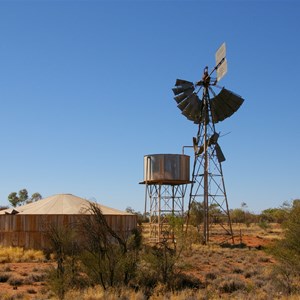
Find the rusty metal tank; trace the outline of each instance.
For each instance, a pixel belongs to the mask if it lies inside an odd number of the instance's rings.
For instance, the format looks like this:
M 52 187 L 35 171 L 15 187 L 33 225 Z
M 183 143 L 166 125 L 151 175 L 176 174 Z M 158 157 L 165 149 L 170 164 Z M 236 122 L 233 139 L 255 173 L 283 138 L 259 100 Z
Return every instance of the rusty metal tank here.
M 144 183 L 149 184 L 153 183 L 172 184 L 182 184 L 190 182 L 190 157 L 186 155 L 182 154 L 154 154 L 150 155 L 144 155 Z

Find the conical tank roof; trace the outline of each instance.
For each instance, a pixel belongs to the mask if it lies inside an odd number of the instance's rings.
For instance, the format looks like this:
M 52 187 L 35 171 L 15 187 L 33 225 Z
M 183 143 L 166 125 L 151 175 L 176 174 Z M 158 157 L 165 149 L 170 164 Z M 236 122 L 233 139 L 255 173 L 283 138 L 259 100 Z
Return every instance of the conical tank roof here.
M 0 214 L 11 214 L 34 215 L 66 215 L 73 214 L 71 215 L 84 214 L 92 214 L 88 211 L 91 201 L 75 196 L 71 194 L 58 194 L 37 201 L 32 203 L 17 207 L 13 209 L 8 209 L 0 211 Z M 97 204 L 101 210 L 104 215 L 132 215 L 132 214 L 119 210 L 115 209 L 99 204 Z

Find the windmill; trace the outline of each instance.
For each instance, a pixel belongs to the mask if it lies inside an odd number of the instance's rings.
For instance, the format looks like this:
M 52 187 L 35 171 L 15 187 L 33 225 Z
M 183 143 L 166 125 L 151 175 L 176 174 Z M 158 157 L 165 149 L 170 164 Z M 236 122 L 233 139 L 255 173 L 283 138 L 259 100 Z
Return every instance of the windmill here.
M 210 73 L 207 66 L 204 69 L 202 79 L 194 83 L 186 80 L 177 79 L 173 91 L 177 105 L 187 119 L 195 123 L 198 127 L 197 135 L 193 139 L 194 158 L 192 178 L 190 189 L 187 224 L 189 219 L 190 210 L 192 203 L 197 202 L 202 203 L 203 207 L 203 243 L 208 244 L 210 237 L 210 229 L 213 222 L 218 222 L 233 240 L 233 235 L 222 167 L 221 163 L 225 161 L 225 157 L 219 144 L 219 139 L 220 135 L 216 130 L 216 124 L 232 116 L 239 108 L 244 101 L 242 97 L 227 89 L 218 86 L 217 84 L 227 72 L 226 47 L 224 42 L 215 54 L 216 64 Z M 216 88 L 220 89 L 219 93 L 214 92 Z

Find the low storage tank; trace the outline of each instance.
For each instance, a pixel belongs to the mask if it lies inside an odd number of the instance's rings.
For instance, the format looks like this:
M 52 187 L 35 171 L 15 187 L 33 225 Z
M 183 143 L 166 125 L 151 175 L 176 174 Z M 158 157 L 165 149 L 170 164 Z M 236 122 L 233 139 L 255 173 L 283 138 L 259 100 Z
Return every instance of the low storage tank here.
M 153 183 L 172 184 L 182 184 L 190 182 L 190 157 L 186 155 L 180 154 L 153 154 L 151 155 L 144 155 L 144 183 L 149 184 Z

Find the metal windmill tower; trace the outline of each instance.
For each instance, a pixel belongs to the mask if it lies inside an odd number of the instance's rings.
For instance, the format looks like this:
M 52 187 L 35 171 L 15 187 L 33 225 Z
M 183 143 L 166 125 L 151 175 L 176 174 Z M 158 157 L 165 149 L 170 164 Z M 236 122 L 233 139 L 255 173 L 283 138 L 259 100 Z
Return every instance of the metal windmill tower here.
M 221 163 L 226 160 L 218 143 L 219 134 L 216 130 L 215 124 L 228 118 L 236 112 L 244 101 L 242 97 L 224 88 L 216 85 L 227 72 L 226 47 L 224 42 L 216 53 L 216 65 L 210 73 L 206 66 L 201 80 L 194 83 L 187 80 L 177 79 L 173 90 L 178 107 L 186 118 L 198 125 L 197 135 L 193 139 L 194 159 L 191 188 L 189 198 L 188 217 L 192 202 L 199 202 L 203 204 L 203 212 L 204 210 L 203 242 L 208 244 L 210 237 L 210 230 L 211 224 L 219 217 L 214 213 L 221 212 L 226 218 L 225 222 L 218 222 L 233 239 L 233 235 L 226 192 L 224 178 Z M 217 94 L 212 87 L 221 89 L 222 90 Z M 211 76 L 216 74 L 215 79 Z

